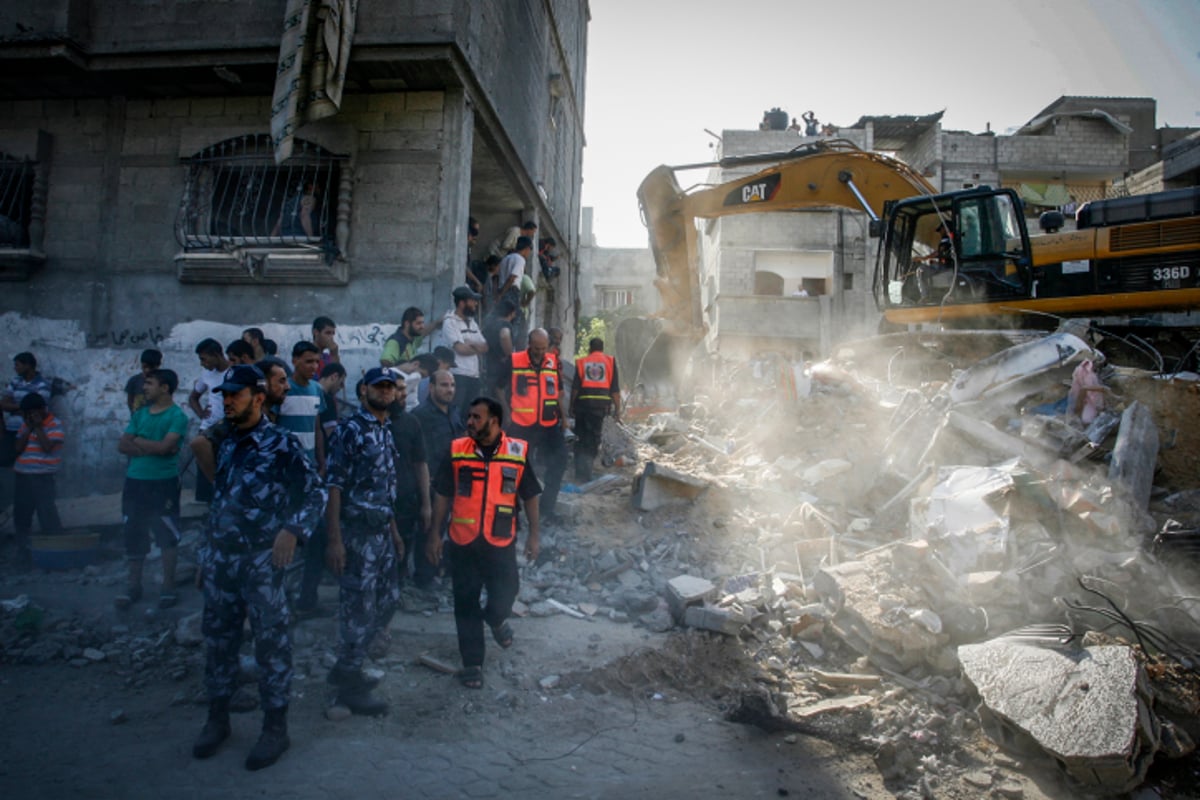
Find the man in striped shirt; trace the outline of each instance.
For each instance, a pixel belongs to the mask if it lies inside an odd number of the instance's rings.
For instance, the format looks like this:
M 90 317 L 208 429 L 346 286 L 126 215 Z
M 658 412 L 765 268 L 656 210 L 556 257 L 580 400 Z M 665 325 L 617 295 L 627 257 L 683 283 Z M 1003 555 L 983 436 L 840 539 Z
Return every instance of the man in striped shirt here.
M 31 564 L 30 535 L 35 511 L 42 534 L 61 533 L 62 525 L 57 511 L 54 476 L 61 468 L 63 447 L 65 435 L 61 422 L 49 411 L 45 400 L 39 393 L 31 392 L 19 401 L 22 420 L 16 440 L 14 523 L 18 548 L 18 568 L 28 568 Z

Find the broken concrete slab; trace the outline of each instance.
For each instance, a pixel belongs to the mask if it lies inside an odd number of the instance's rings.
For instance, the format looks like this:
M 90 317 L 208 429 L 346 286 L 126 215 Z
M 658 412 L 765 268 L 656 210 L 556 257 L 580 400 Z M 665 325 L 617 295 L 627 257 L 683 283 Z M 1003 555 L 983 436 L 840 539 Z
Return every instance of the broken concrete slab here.
M 1123 412 L 1108 474 L 1109 479 L 1124 490 L 1138 508 L 1145 509 L 1148 505 L 1159 448 L 1159 435 L 1150 410 L 1140 402 L 1135 401 Z
M 703 492 L 708 486 L 708 482 L 663 466 L 651 461 L 647 463 L 643 471 L 635 481 L 632 500 L 634 508 L 641 511 L 651 511 L 673 502 L 678 502 L 693 499 Z
M 1098 646 L 1075 649 L 1043 648 L 1015 638 L 1000 638 L 980 644 L 959 646 L 958 655 L 964 674 L 979 693 L 994 738 L 1007 747 L 1033 744 L 1051 756 L 1062 769 L 1081 784 L 1111 792 L 1129 791 L 1143 781 L 1160 740 L 1160 726 L 1153 713 L 1145 674 L 1130 646 Z

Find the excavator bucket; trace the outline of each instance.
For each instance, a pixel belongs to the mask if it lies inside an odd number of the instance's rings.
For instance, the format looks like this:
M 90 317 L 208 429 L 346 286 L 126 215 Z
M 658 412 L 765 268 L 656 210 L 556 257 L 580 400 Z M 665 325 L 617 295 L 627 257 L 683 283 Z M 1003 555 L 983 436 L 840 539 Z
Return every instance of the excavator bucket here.
M 699 343 L 694 337 L 672 333 L 662 319 L 638 317 L 621 320 L 616 329 L 616 356 L 622 388 L 630 394 L 626 406 L 630 415 L 674 408 L 680 402 L 686 401 L 691 392 L 687 391 L 691 356 Z

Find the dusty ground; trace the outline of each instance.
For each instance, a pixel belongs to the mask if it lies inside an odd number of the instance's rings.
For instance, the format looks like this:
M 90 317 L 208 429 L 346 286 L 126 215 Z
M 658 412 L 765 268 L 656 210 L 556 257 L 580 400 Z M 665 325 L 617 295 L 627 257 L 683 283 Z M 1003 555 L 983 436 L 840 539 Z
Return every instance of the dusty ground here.
M 383 693 L 393 705 L 389 717 L 331 722 L 323 714 L 331 699 L 323 680 L 335 629 L 331 617 L 299 623 L 295 629 L 297 677 L 290 720 L 293 747 L 276 767 L 251 775 L 241 764 L 258 731 L 259 712 L 235 714 L 234 737 L 212 761 L 198 762 L 190 757 L 190 744 L 202 721 L 202 647 L 175 647 L 171 633 L 176 622 L 199 609 L 200 597 L 184 588 L 182 606 L 163 613 L 138 609 L 120 614 L 110 608 L 122 571 L 110 537 L 109 559 L 90 571 L 2 577 L 0 598 L 25 594 L 47 610 L 42 623 L 51 631 L 83 631 L 78 642 L 114 653 L 103 661 L 53 659 L 38 665 L 8 662 L 0 666 L 0 713 L 5 719 L 0 797 L 235 796 L 326 797 L 334 793 L 443 797 L 890 797 L 913 789 L 905 780 L 885 780 L 876 763 L 876 747 L 860 738 L 862 719 L 835 721 L 811 732 L 772 731 L 723 719 L 746 690 L 782 688 L 780 679 L 755 666 L 740 640 L 691 630 L 655 634 L 637 624 L 557 616 L 516 619 L 516 645 L 509 651 L 490 648 L 484 691 L 464 691 L 452 677 L 414 663 L 422 652 L 456 663 L 453 621 L 444 604 L 416 603 L 393 621 L 391 653 L 372 664 L 385 672 Z M 977 736 L 940 747 L 942 762 L 962 765 L 939 779 L 931 768 L 926 787 L 940 797 L 976 797 L 981 790 L 960 777 L 1020 785 L 1024 798 L 1071 796 L 1053 774 L 1012 761 L 993 764 L 987 740 Z M 688 509 L 659 513 L 656 520 L 625 520 L 623 495 L 585 498 L 578 532 L 555 536 L 561 561 L 601 544 L 632 547 L 657 530 L 687 530 Z M 729 550 L 717 536 L 701 542 L 683 535 L 699 545 L 693 561 Z M 335 587 L 323 586 L 323 599 L 332 603 Z M 140 641 L 150 655 L 128 655 Z M 544 689 L 542 681 L 558 675 L 558 685 Z M 110 645 L 134 638 L 128 649 Z M 107 499 L 89 504 L 100 512 Z

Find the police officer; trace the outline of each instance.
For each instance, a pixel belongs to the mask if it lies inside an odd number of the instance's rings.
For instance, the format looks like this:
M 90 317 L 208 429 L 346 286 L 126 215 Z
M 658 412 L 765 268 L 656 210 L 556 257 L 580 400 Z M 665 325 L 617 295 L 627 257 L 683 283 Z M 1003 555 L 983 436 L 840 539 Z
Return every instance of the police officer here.
M 396 379 L 391 370 L 378 367 L 368 370 L 363 379 L 364 405 L 355 414 L 340 422 L 330 442 L 328 469 L 329 500 L 326 510 L 327 545 L 326 558 L 329 567 L 339 578 L 339 641 L 336 662 L 326 680 L 339 688 L 338 701 L 356 714 L 381 715 L 388 711 L 388 704 L 370 693 L 374 683 L 365 677 L 361 669 L 370 643 L 387 625 L 399 604 L 398 563 L 405 550 L 393 512 L 397 489 L 396 448 L 390 425 L 389 407 L 397 401 Z
M 259 671 L 259 693 L 265 714 L 261 736 L 245 760 L 246 769 L 256 770 L 273 764 L 289 746 L 287 716 L 292 670 L 292 650 L 288 631 L 289 609 L 283 585 L 283 569 L 292 562 L 298 542 L 315 526 L 323 511 L 326 495 L 321 479 L 296 438 L 265 419 L 266 381 L 262 372 L 251 365 L 230 368 L 214 392 L 223 395 L 225 419 L 232 427 L 232 434 L 221 443 L 216 454 L 216 478 L 201 562 L 205 606 L 202 621 L 207 653 L 205 675 L 209 706 L 208 718 L 192 749 L 195 758 L 210 758 L 230 734 L 229 705 L 236 686 L 244 621 L 249 616 Z
M 561 382 L 558 360 L 549 349 L 549 337 L 546 330 L 539 328 L 530 333 L 527 349 L 512 353 L 506 361 L 502 385 L 507 387 L 507 397 L 511 414 L 509 430 L 512 435 L 529 443 L 530 460 L 537 462 L 539 470 L 544 470 L 544 493 L 540 501 L 542 519 L 548 523 L 553 522 L 556 503 L 567 459 L 564 435 L 565 416 L 562 412 Z
M 426 554 L 431 563 L 439 563 L 443 545 L 440 531 L 450 515 L 448 556 L 451 568 L 456 628 L 463 667 L 458 677 L 466 688 L 482 688 L 485 647 L 483 624 L 487 622 L 497 643 L 504 649 L 513 645 L 513 632 L 508 620 L 519 586 L 516 550 L 518 511 L 523 504 L 530 529 L 524 548 L 526 559 L 535 560 L 539 551 L 538 482 L 527 456 L 527 443 L 502 433 L 503 409 L 496 400 L 480 396 L 469 403 L 467 435 L 451 442 L 450 458 L 442 462 L 434 482 L 434 507 L 426 543 Z M 487 589 L 487 604 L 481 608 L 481 591 Z
M 585 483 L 591 480 L 593 461 L 599 449 L 604 419 L 610 412 L 616 420 L 620 417 L 620 392 L 615 359 L 603 352 L 604 342 L 599 337 L 589 340 L 589 354 L 575 362 L 575 376 L 569 412 L 575 421 L 574 470 L 577 483 Z

